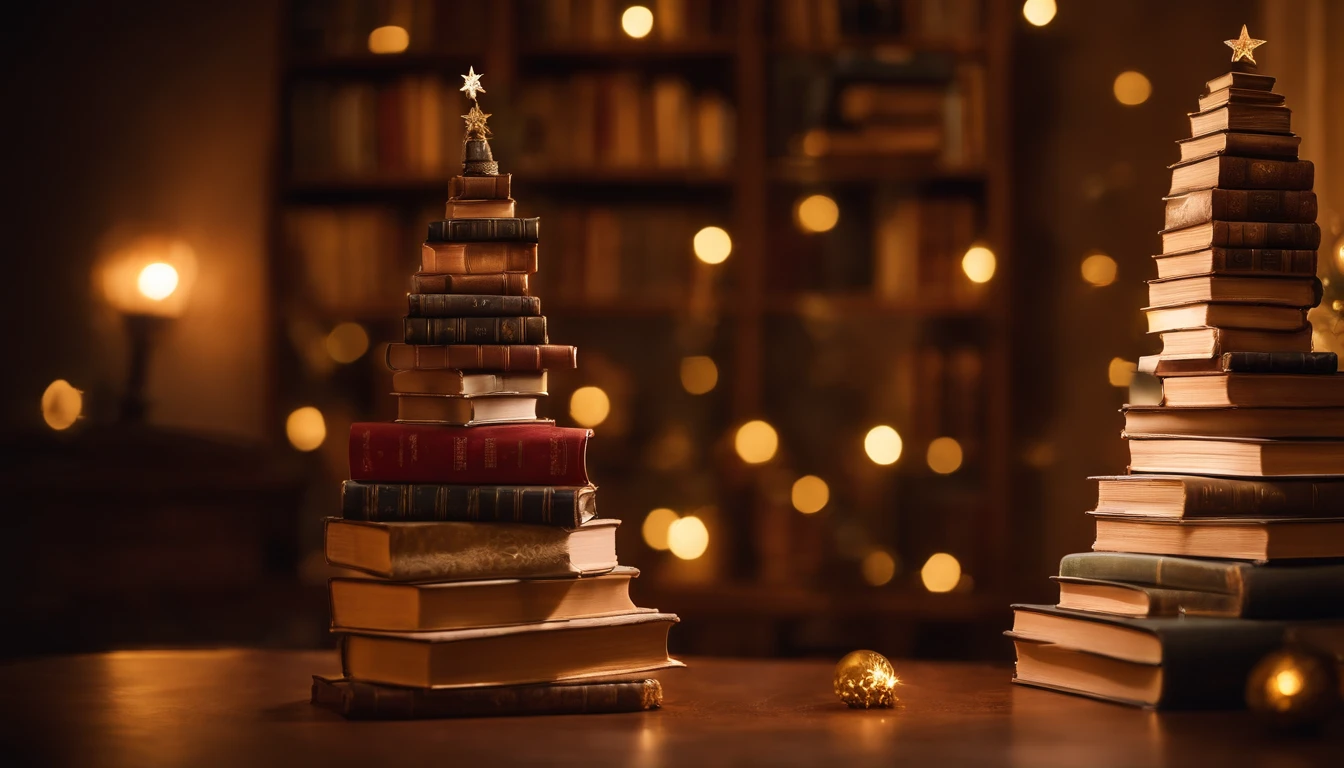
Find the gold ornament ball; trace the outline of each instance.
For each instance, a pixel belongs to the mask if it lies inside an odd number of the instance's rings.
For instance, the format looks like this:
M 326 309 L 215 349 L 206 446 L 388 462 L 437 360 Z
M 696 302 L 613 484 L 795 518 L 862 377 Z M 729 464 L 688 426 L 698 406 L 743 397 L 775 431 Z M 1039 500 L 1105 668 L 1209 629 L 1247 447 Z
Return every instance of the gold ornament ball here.
M 1327 655 L 1302 647 L 1286 647 L 1266 655 L 1253 669 L 1248 678 L 1246 694 L 1248 706 L 1274 727 L 1291 730 L 1308 730 L 1319 726 L 1339 704 L 1340 696 L 1339 674 L 1335 661 Z
M 899 681 L 890 662 L 881 654 L 867 650 L 857 650 L 846 655 L 837 664 L 834 677 L 834 693 L 851 708 L 892 708 L 897 700 L 894 690 Z

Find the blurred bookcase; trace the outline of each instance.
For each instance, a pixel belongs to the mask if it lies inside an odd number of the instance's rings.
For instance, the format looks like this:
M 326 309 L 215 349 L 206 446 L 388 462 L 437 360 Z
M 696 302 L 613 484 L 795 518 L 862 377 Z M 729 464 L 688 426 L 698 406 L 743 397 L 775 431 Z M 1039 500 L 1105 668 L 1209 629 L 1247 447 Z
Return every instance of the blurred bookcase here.
M 847 649 L 855 641 L 923 655 L 978 653 L 964 627 L 993 624 L 1008 571 L 1009 382 L 1009 50 L 1015 18 L 1005 4 L 975 0 L 649 0 L 653 32 L 637 40 L 621 30 L 626 3 L 606 0 L 343 0 L 290 2 L 283 45 L 271 263 L 275 323 L 274 418 L 278 433 L 292 409 L 310 404 L 324 413 L 328 436 L 314 464 L 313 514 L 332 509 L 350 420 L 392 417 L 380 348 L 400 332 L 404 293 L 428 219 L 441 218 L 448 180 L 459 160 L 463 99 L 457 88 L 468 65 L 483 73 L 495 155 L 513 176 L 520 215 L 544 217 L 540 272 L 534 282 L 555 341 L 580 346 L 580 369 L 552 376 L 547 415 L 571 425 L 570 396 L 579 387 L 600 387 L 611 405 L 588 455 L 603 515 L 620 518 L 622 560 L 645 569 L 639 599 L 681 613 L 683 650 L 783 655 Z M 642 522 L 657 507 L 702 520 L 710 538 L 702 556 L 687 560 L 651 545 Z M 770 460 L 750 465 L 734 450 L 737 428 L 752 419 L 772 425 L 778 446 Z M 708 225 L 730 233 L 732 254 L 720 265 L 696 259 L 692 238 Z M 888 466 L 869 460 L 864 437 L 876 425 L 890 425 L 900 437 L 900 458 Z M 823 479 L 829 499 L 812 515 L 795 509 L 793 484 L 807 474 Z M 929 567 L 935 553 L 952 554 L 963 574 Z M 973 245 L 986 248 L 967 272 L 962 258 Z

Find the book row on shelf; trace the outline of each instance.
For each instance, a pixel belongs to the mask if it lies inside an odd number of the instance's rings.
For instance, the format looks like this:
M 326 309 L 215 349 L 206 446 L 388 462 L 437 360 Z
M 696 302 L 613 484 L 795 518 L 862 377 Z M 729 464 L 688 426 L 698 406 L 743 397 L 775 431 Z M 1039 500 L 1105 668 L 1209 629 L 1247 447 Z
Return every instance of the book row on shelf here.
M 877 2 L 873 0 L 782 0 L 770 5 L 774 37 L 781 44 L 799 47 L 824 47 L 841 45 L 847 37 L 899 36 L 922 42 L 975 43 L 983 31 L 982 0 L 908 0 L 893 2 Z

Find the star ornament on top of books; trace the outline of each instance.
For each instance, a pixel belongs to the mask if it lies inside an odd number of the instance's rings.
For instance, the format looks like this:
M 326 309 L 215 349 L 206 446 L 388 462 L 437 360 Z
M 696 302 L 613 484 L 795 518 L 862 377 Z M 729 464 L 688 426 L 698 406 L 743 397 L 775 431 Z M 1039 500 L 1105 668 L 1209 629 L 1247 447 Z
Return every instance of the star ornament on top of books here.
M 474 65 L 469 68 L 468 74 L 460 76 L 464 79 L 464 84 L 459 90 L 466 93 L 468 97 L 474 101 L 477 99 L 477 94 L 486 92 L 479 82 L 483 74 L 474 73 Z
M 1252 64 L 1256 64 L 1253 53 L 1254 49 L 1267 42 L 1264 40 L 1254 39 L 1249 36 L 1247 26 L 1243 24 L 1238 38 L 1224 41 L 1226 45 L 1230 47 L 1233 52 L 1231 61 L 1235 63 L 1244 58 Z
M 486 123 L 491 114 L 483 112 L 479 107 L 479 103 L 473 103 L 472 107 L 467 114 L 460 116 L 465 120 L 467 132 L 469 136 L 487 137 L 491 134 Z

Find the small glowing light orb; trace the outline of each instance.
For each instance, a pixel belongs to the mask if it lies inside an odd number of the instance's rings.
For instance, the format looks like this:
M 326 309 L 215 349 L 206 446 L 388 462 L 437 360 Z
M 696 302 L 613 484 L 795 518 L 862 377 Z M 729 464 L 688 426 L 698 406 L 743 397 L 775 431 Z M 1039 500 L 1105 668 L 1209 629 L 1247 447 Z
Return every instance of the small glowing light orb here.
M 651 10 L 644 6 L 637 5 L 626 8 L 621 17 L 622 30 L 631 38 L 639 39 L 648 36 L 652 31 L 654 23 L 654 16 Z
M 57 379 L 47 386 L 41 398 L 41 409 L 44 421 L 51 428 L 58 431 L 67 429 L 75 423 L 81 414 L 82 408 L 82 392 L 63 379 Z
M 992 250 L 984 246 L 977 245 L 969 248 L 962 258 L 962 270 L 971 281 L 977 283 L 986 283 L 994 276 L 996 268 L 996 257 Z
M 1085 257 L 1081 262 L 1080 269 L 1083 278 L 1086 282 L 1099 287 L 1109 285 L 1115 281 L 1119 269 L 1114 259 L 1104 253 L 1096 252 Z
M 804 135 L 802 141 L 802 146 L 803 154 L 808 157 L 819 157 L 825 154 L 829 148 L 829 139 L 827 133 L 821 129 L 810 129 Z
M 360 324 L 352 322 L 345 322 L 337 325 L 326 337 L 325 344 L 328 353 L 335 362 L 345 364 L 353 362 L 358 359 L 368 350 L 369 344 L 368 334 Z
M 901 683 L 888 659 L 878 653 L 867 650 L 858 650 L 846 655 L 837 664 L 833 680 L 833 689 L 837 697 L 852 709 L 893 708 L 898 700 L 893 690 Z
M 961 467 L 963 459 L 963 451 L 958 441 L 950 437 L 939 437 L 932 441 L 928 447 L 926 459 L 930 469 L 939 474 L 951 474 Z
M 923 584 L 928 591 L 936 593 L 942 593 L 951 591 L 957 586 L 961 578 L 961 565 L 955 557 L 946 553 L 936 553 L 929 558 L 921 569 L 921 579 Z
M 874 427 L 867 432 L 864 442 L 865 452 L 874 463 L 885 466 L 895 463 L 901 456 L 903 445 L 902 439 L 895 429 L 886 425 L 880 425 Z
M 586 427 L 593 427 L 602 423 L 608 416 L 610 412 L 610 401 L 608 396 L 601 388 L 594 386 L 584 386 L 575 390 L 571 396 L 569 408 L 571 417 L 580 425 Z
M 286 435 L 293 447 L 301 451 L 308 452 L 316 449 L 322 445 L 326 436 L 326 427 L 323 415 L 317 408 L 310 406 L 305 406 L 296 409 L 288 415 L 286 422 Z
M 1030 24 L 1040 27 L 1049 24 L 1058 12 L 1055 0 L 1026 0 L 1022 9 L 1023 16 Z
M 792 504 L 796 510 L 804 514 L 812 514 L 819 511 L 825 507 L 829 500 L 829 487 L 823 479 L 814 475 L 805 475 L 794 482 L 791 492 L 791 498 Z
M 839 207 L 832 198 L 821 194 L 814 194 L 803 199 L 797 203 L 795 210 L 795 218 L 798 226 L 802 231 L 812 233 L 819 233 L 828 231 L 834 228 L 838 222 L 839 214 Z
M 394 25 L 377 27 L 369 34 L 367 44 L 370 52 L 376 54 L 390 54 L 401 53 L 408 49 L 410 40 L 409 33 L 405 28 Z
M 705 356 L 689 356 L 682 359 L 680 365 L 680 377 L 681 383 L 686 392 L 695 395 L 705 394 L 713 390 L 718 382 L 718 368 L 712 358 Z
M 1302 690 L 1303 686 L 1303 679 L 1301 673 L 1295 669 L 1284 669 L 1273 676 L 1273 686 L 1278 693 L 1283 696 L 1294 696 Z
M 641 530 L 642 536 L 645 542 L 650 548 L 661 551 L 669 550 L 669 535 L 671 526 L 679 519 L 679 515 L 673 510 L 666 508 L 658 508 L 649 512 L 644 521 Z
M 1141 104 L 1147 101 L 1151 94 L 1152 88 L 1151 84 L 1147 77 L 1138 71 L 1126 71 L 1119 74 L 1115 79 L 1113 85 L 1113 92 L 1116 99 L 1123 105 L 1132 106 Z
M 699 558 L 707 550 L 709 542 L 709 532 L 702 520 L 692 514 L 678 519 L 668 527 L 668 548 L 676 557 L 686 560 L 693 560 Z
M 759 464 L 769 461 L 776 454 L 778 447 L 778 436 L 776 430 L 768 423 L 762 420 L 753 420 L 745 423 L 737 430 L 734 443 L 736 452 L 743 461 L 750 464 Z
M 1123 388 L 1130 386 L 1137 371 L 1137 363 L 1117 357 L 1111 360 L 1108 367 L 1108 381 L 1112 386 Z
M 696 233 L 693 239 L 693 250 L 697 258 L 706 264 L 719 264 L 725 261 L 731 253 L 732 243 L 730 236 L 724 229 L 716 226 L 709 226 L 703 228 Z
M 154 301 L 161 301 L 171 296 L 178 286 L 179 282 L 179 274 L 173 266 L 164 262 L 155 262 L 145 266 L 140 272 L 137 279 L 137 288 L 143 296 Z
M 861 564 L 861 569 L 865 582 L 872 586 L 881 586 L 889 583 L 895 574 L 896 565 L 893 556 L 882 550 L 875 550 L 865 556 Z

